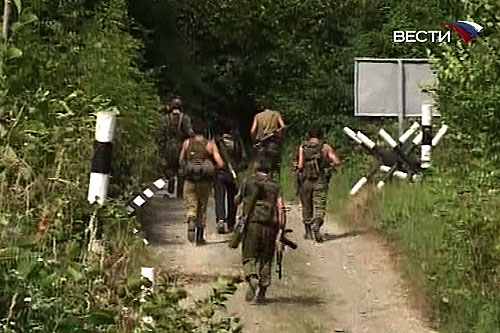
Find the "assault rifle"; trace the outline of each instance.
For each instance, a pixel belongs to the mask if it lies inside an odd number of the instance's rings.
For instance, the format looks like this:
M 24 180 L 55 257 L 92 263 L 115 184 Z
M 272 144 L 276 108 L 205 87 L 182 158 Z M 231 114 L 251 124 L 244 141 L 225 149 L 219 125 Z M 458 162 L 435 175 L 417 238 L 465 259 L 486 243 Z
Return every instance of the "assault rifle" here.
M 237 176 L 236 172 L 231 162 L 230 156 L 229 155 L 224 144 L 224 143 L 221 142 L 219 146 L 220 153 L 223 159 L 226 164 L 231 175 L 234 181 L 235 179 L 236 181 Z
M 282 264 L 284 251 L 286 246 L 287 246 L 293 249 L 297 249 L 297 244 L 286 237 L 286 233 L 294 232 L 292 229 L 287 229 L 284 227 L 280 229 L 278 240 L 279 240 L 279 244 L 277 244 L 276 256 L 276 260 L 277 264 L 276 271 L 280 280 L 283 274 L 283 266 Z M 286 207 L 283 207 L 283 225 L 286 226 L 286 213 L 290 209 Z
M 277 247 L 276 254 L 276 260 L 277 264 L 276 271 L 278 275 L 278 278 L 281 279 L 283 274 L 283 265 L 282 265 L 284 250 L 285 252 L 285 247 L 287 246 L 293 249 L 297 249 L 297 244 L 286 237 L 286 233 L 289 233 L 294 231 L 291 229 L 281 229 L 279 235 L 279 243 Z
M 229 247 L 234 249 L 238 248 L 238 247 L 241 242 L 246 231 L 246 229 L 248 222 L 248 218 L 245 216 L 238 216 L 236 220 L 236 224 L 235 224 L 231 240 L 230 239 Z
M 254 148 L 258 148 L 262 147 L 265 143 L 266 142 L 277 135 L 280 132 L 286 128 L 286 126 L 285 126 L 278 129 L 277 129 L 258 140 L 254 143 Z

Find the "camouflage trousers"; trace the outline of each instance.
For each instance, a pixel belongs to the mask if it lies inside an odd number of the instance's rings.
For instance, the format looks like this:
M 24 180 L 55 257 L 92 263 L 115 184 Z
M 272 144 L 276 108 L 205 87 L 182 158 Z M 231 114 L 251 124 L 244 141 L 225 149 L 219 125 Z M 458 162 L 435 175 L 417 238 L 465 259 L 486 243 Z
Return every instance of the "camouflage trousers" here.
M 243 267 L 246 281 L 249 281 L 253 279 L 258 280 L 259 285 L 265 287 L 269 286 L 271 282 L 271 272 L 274 255 L 277 232 L 276 228 L 255 223 L 250 223 L 247 227 L 242 246 Z
M 184 185 L 184 199 L 186 215 L 186 221 L 193 220 L 200 226 L 205 227 L 206 225 L 206 220 L 207 206 L 212 186 L 212 181 L 197 181 L 185 180 Z
M 300 199 L 302 207 L 302 215 L 304 224 L 316 225 L 319 228 L 323 224 L 326 211 L 326 207 L 328 187 L 327 179 L 319 178 L 321 179 L 313 180 L 307 179 L 303 180 L 300 190 Z

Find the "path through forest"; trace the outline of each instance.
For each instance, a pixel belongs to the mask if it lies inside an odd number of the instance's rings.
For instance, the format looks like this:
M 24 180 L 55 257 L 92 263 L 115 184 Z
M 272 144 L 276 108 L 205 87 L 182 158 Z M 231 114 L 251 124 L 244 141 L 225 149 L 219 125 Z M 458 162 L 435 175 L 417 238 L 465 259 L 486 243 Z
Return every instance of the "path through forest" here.
M 244 300 L 246 284 L 240 284 L 236 293 L 228 301 L 228 314 L 242 318 L 243 332 L 348 332 L 359 333 L 364 332 L 407 333 L 433 332 L 415 309 L 411 307 L 407 291 L 396 269 L 387 246 L 377 237 L 369 232 L 355 232 L 339 225 L 329 218 L 324 227 L 326 242 L 318 244 L 303 239 L 298 206 L 293 206 L 288 219 L 288 226 L 296 231 L 289 236 L 300 245 L 296 251 L 286 249 L 284 264 L 284 279 L 278 280 L 276 274 L 268 293 L 268 302 L 264 305 L 251 305 Z M 204 297 L 209 294 L 214 283 L 221 276 L 237 276 L 241 274 L 240 250 L 229 250 L 226 240 L 229 236 L 215 234 L 213 202 L 209 203 L 207 245 L 198 247 L 187 243 L 182 204 L 181 200 L 155 197 L 149 205 L 148 212 L 144 227 L 152 247 L 165 266 L 182 271 L 190 296 L 185 302 Z

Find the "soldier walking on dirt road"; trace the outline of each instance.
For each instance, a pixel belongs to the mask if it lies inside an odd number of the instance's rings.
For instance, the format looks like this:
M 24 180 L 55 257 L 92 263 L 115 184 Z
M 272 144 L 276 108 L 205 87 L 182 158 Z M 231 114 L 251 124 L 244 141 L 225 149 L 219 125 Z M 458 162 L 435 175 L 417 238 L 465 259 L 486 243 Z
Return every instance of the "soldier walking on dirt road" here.
M 280 150 L 283 133 L 285 125 L 280 112 L 269 109 L 258 103 L 257 109 L 259 113 L 255 115 L 251 129 L 250 134 L 254 142 L 254 146 L 256 149 L 257 162 L 262 160 L 271 163 L 271 170 L 273 173 L 279 171 Z
M 270 175 L 270 165 L 265 162 L 258 162 L 254 174 L 247 179 L 241 187 L 236 201 L 243 204 L 242 210 L 245 221 L 245 229 L 243 238 L 242 251 L 243 266 L 246 280 L 249 285 L 246 300 L 261 304 L 265 299 L 266 291 L 271 282 L 271 271 L 278 232 L 285 227 L 284 204 L 279 185 Z
M 333 148 L 321 139 L 321 129 L 319 125 L 312 125 L 308 133 L 310 137 L 300 146 L 298 154 L 298 169 L 300 174 L 301 180 L 300 192 L 299 192 L 302 209 L 303 222 L 305 226 L 305 238 L 310 239 L 314 238 L 318 243 L 322 241 L 320 233 L 320 229 L 324 222 L 324 220 L 330 174 L 332 165 L 340 165 L 340 160 L 334 152 Z
M 175 97 L 171 99 L 167 110 L 171 111 L 166 115 L 161 128 L 161 135 L 163 143 L 161 148 L 166 165 L 165 170 L 165 174 L 168 181 L 168 192 L 174 193 L 176 187 L 177 187 L 177 197 L 182 199 L 183 193 L 183 178 L 178 174 L 179 166 L 179 156 L 182 144 L 184 140 L 192 136 L 193 132 L 190 118 L 187 114 L 183 113 L 183 103 L 179 97 Z M 177 181 L 177 186 L 175 185 Z
M 236 181 L 237 175 L 236 173 L 242 170 L 243 162 L 245 155 L 242 141 L 236 131 L 231 129 L 231 126 L 226 125 L 221 134 L 216 140 L 216 143 L 221 156 L 225 163 L 226 167 L 218 171 L 215 177 L 214 191 L 215 203 L 216 223 L 217 231 L 220 235 L 226 232 L 226 226 L 228 232 L 232 232 L 233 228 L 235 224 L 236 210 L 234 199 L 236 195 L 237 189 Z
M 220 169 L 224 167 L 224 163 L 214 142 L 209 140 L 204 137 L 203 132 L 204 128 L 200 121 L 194 121 L 193 126 L 194 136 L 184 141 L 180 155 L 179 163 L 181 167 L 182 173 L 185 178 L 184 189 L 184 199 L 185 203 L 188 228 L 188 242 L 194 242 L 195 240 L 197 245 L 205 244 L 204 231 L 206 224 L 206 217 L 207 205 L 216 169 Z

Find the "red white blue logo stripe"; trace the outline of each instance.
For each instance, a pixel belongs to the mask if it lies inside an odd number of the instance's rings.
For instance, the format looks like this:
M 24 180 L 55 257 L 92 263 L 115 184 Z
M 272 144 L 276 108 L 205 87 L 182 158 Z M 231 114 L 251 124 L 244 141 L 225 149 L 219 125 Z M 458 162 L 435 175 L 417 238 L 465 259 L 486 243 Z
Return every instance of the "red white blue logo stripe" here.
M 476 37 L 477 35 L 483 28 L 482 26 L 476 23 L 469 21 L 457 21 L 455 22 L 448 22 L 444 24 L 444 26 L 455 31 L 455 32 L 459 34 L 462 39 L 465 43 L 469 43 L 472 39 Z

